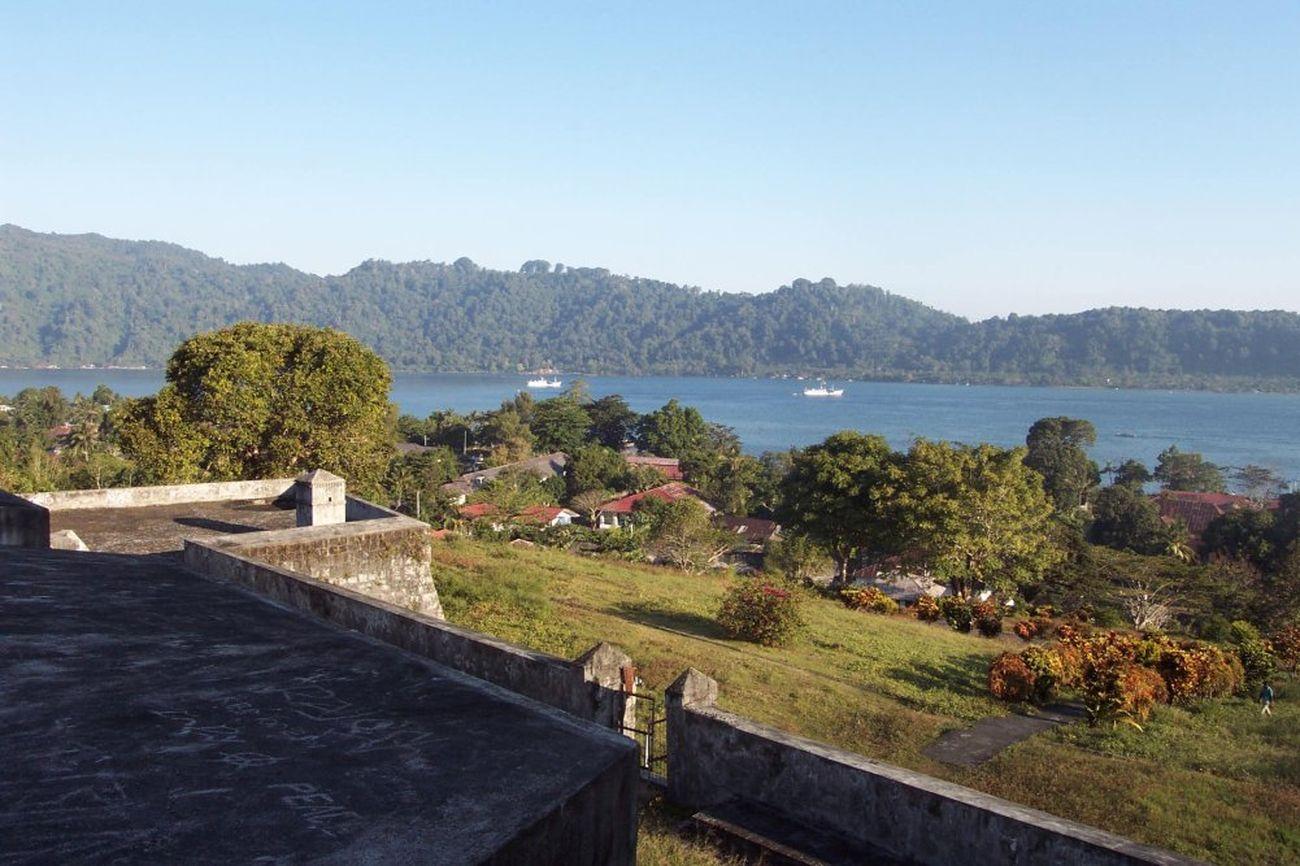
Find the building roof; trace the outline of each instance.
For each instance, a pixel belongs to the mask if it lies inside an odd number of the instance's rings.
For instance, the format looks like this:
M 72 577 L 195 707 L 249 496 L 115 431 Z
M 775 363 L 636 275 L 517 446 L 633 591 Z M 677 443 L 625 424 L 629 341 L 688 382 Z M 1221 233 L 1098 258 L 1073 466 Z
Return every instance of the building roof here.
M 719 518 L 720 525 L 726 530 L 742 537 L 746 543 L 762 545 L 769 541 L 779 533 L 780 525 L 774 521 L 760 518 L 724 515 Z
M 543 479 L 564 473 L 569 460 L 568 454 L 561 452 L 553 452 L 500 466 L 466 473 L 440 487 L 443 492 L 451 495 L 466 494 L 501 474 L 518 472 L 535 474 Z
M 545 854 L 562 840 L 582 838 L 596 826 L 618 826 L 624 801 L 614 794 L 586 820 L 574 792 L 611 791 L 633 799 L 636 761 L 631 740 L 446 667 L 193 573 L 166 559 L 0 547 L 0 633 L 8 638 L 0 663 L 0 748 L 5 756 L 0 808 L 4 852 L 12 862 L 515 862 L 561 862 Z
M 457 513 L 464 519 L 475 520 L 497 515 L 499 514 L 500 510 L 497 506 L 491 503 L 482 502 L 457 506 Z
M 1197 539 L 1214 519 L 1235 510 L 1246 508 L 1255 509 L 1276 509 L 1279 504 L 1277 499 L 1262 503 L 1248 497 L 1224 493 L 1217 493 L 1182 491 L 1163 491 L 1152 496 L 1163 520 L 1170 521 L 1181 520 L 1187 526 L 1189 534 Z
M 648 498 L 669 502 L 690 498 L 698 500 L 711 514 L 715 509 L 706 502 L 700 492 L 682 482 L 674 481 L 640 492 L 613 499 L 601 505 L 598 509 L 599 513 L 630 514 L 639 502 Z
M 567 514 L 571 519 L 579 517 L 578 513 L 564 507 L 551 505 L 534 505 L 526 508 L 517 513 L 512 519 L 516 522 L 523 523 L 534 523 L 548 525 L 560 515 Z
M 661 472 L 669 481 L 675 480 L 679 481 L 685 479 L 678 458 L 670 458 L 640 454 L 624 454 L 623 458 L 629 465 L 646 466 Z

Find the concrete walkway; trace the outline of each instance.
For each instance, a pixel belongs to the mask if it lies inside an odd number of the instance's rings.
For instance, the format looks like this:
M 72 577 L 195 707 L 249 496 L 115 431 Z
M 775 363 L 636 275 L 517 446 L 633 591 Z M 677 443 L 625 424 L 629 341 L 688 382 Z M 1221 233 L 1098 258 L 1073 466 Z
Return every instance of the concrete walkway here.
M 948 764 L 971 766 L 986 762 L 1004 749 L 1043 731 L 1084 718 L 1085 712 L 1081 706 L 1067 704 L 1053 704 L 1031 711 L 1031 714 L 986 718 L 968 729 L 948 731 L 923 751 L 926 756 Z

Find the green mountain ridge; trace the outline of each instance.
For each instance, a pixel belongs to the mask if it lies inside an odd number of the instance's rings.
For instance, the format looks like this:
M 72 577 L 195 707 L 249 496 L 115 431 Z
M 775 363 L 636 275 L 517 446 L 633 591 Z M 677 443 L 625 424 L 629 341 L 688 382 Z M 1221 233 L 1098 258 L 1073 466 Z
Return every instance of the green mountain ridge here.
M 161 365 L 178 342 L 196 332 L 247 319 L 298 322 L 341 328 L 364 340 L 397 368 L 419 370 L 505 371 L 550 366 L 593 373 L 687 375 L 824 374 L 860 378 L 1011 383 L 1300 388 L 1300 315 L 1284 311 L 1170 310 L 1113 307 L 1072 314 L 1012 316 L 973 322 L 874 287 L 800 279 L 767 294 L 724 293 L 535 260 L 512 272 L 482 268 L 465 258 L 447 263 L 366 261 L 344 274 L 320 277 L 280 264 L 235 265 L 174 244 L 80 235 L 41 234 L 8 224 L 0 227 L 0 363 L 11 365 Z

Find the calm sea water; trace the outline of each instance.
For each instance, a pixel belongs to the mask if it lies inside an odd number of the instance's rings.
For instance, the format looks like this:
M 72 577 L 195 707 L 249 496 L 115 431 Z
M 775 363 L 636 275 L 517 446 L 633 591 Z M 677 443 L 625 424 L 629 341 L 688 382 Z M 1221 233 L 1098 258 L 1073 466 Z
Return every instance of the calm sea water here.
M 750 453 L 815 443 L 838 429 L 855 429 L 882 434 L 896 447 L 904 447 L 914 436 L 1005 445 L 1021 444 L 1030 423 L 1043 416 L 1064 415 L 1092 420 L 1099 434 L 1092 456 L 1102 464 L 1132 457 L 1153 465 L 1157 453 L 1172 443 L 1187 451 L 1199 451 L 1218 464 L 1233 467 L 1252 463 L 1268 466 L 1292 482 L 1300 482 L 1300 395 L 941 385 L 856 382 L 836 383 L 847 390 L 842 398 L 804 398 L 799 393 L 804 383 L 794 381 L 679 377 L 595 377 L 586 378 L 593 396 L 620 393 L 638 412 L 654 409 L 673 397 L 699 408 L 706 418 L 735 428 Z M 396 374 L 392 397 L 405 412 L 421 416 L 443 407 L 463 411 L 492 409 L 524 387 L 526 377 L 501 374 Z M 67 393 L 88 392 L 101 382 L 130 397 L 154 392 L 162 381 L 161 371 L 95 370 L 0 370 L 0 395 L 10 395 L 27 386 L 57 385 Z M 539 399 L 559 392 L 543 390 L 533 392 Z

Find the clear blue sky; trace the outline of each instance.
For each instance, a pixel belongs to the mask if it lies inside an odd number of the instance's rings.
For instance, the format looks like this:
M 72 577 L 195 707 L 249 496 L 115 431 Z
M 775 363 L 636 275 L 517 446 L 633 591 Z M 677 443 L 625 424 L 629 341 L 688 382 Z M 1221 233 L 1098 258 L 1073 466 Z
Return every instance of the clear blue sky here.
M 800 276 L 870 283 L 973 317 L 1110 305 L 1300 308 L 1300 3 L 1226 3 L 529 3 L 66 3 L 44 0 L 0 5 L 0 220 L 39 230 L 170 240 L 237 262 L 280 261 L 319 273 L 339 273 L 367 258 L 452 260 L 464 254 L 487 266 L 515 268 L 530 257 L 593 266 L 729 291 L 767 291 Z

